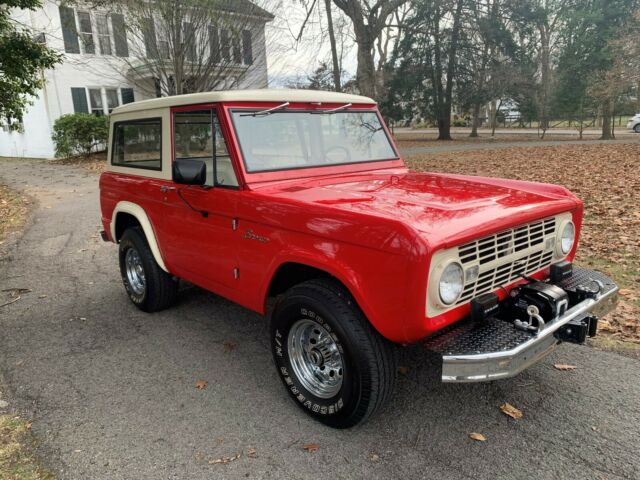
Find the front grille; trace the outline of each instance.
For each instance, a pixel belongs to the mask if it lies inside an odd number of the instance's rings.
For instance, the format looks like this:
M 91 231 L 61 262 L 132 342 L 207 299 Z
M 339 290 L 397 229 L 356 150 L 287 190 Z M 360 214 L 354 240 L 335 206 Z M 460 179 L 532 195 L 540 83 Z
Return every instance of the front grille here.
M 555 242 L 550 245 L 545 244 L 547 238 L 555 238 L 557 219 L 552 217 L 527 224 L 494 234 L 458 247 L 458 254 L 462 264 L 465 269 L 478 266 L 478 277 L 467 282 L 456 305 L 463 304 L 480 295 L 491 292 L 517 280 L 523 275 L 529 275 L 549 266 L 553 259 L 553 248 Z
M 459 247 L 459 252 L 460 259 L 463 265 L 468 263 L 477 262 L 481 265 L 488 263 L 505 256 L 513 252 L 519 252 L 528 249 L 537 245 L 543 245 L 545 237 L 554 233 L 556 228 L 556 218 L 552 217 L 504 231 L 469 243 Z

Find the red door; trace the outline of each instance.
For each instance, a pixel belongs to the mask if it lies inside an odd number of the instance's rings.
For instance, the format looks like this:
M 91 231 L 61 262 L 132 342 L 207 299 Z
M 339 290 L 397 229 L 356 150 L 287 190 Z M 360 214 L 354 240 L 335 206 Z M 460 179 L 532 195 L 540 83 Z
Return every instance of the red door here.
M 216 109 L 199 106 L 174 109 L 172 113 L 172 128 L 173 147 L 172 158 L 190 158 L 204 161 L 207 168 L 207 181 L 205 186 L 191 186 L 172 184 L 165 193 L 165 214 L 163 219 L 166 234 L 165 251 L 170 270 L 178 276 L 206 288 L 223 294 L 235 288 L 234 283 L 237 276 L 237 253 L 238 231 L 234 228 L 238 193 L 238 185 L 234 171 L 219 124 Z

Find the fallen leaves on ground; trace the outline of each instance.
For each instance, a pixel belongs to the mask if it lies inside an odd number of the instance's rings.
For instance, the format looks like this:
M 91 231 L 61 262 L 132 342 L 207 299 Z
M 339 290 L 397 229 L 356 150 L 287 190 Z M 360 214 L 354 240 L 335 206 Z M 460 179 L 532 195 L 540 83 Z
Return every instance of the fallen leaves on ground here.
M 257 452 L 258 451 L 254 448 L 249 448 L 247 451 L 247 456 L 251 458 L 253 458 L 256 456 Z
M 241 457 L 241 453 L 239 453 L 234 456 L 226 457 L 222 457 L 215 459 L 210 460 L 209 459 L 208 464 L 212 465 L 219 464 L 227 464 L 237 460 Z
M 0 244 L 10 234 L 20 229 L 23 225 L 31 202 L 26 197 L 4 185 L 0 185 Z
M 446 147 L 452 145 L 483 144 L 516 143 L 523 143 L 535 141 L 560 141 L 576 140 L 578 135 L 545 135 L 545 139 L 541 140 L 535 131 L 524 134 L 504 134 L 500 133 L 492 138 L 487 130 L 480 132 L 480 137 L 470 138 L 467 133 L 463 134 L 452 134 L 453 140 L 442 141 L 437 139 L 437 132 L 422 132 L 418 130 L 413 132 L 399 132 L 394 135 L 395 142 L 400 149 L 422 147 Z M 594 136 L 593 139 L 598 138 Z
M 208 384 L 208 381 L 204 380 L 198 380 L 195 385 L 196 389 L 202 390 L 207 388 Z
M 306 444 L 302 446 L 302 449 L 308 452 L 314 452 L 320 449 L 320 445 L 313 443 L 309 444 Z
M 601 270 L 614 278 L 621 286 L 621 301 L 617 309 L 606 317 L 600 330 L 615 339 L 640 343 L 640 296 L 637 291 L 640 280 L 640 204 L 640 145 L 636 143 L 623 144 L 590 144 L 511 148 L 417 155 L 405 158 L 407 163 L 414 170 L 498 177 L 563 185 L 581 198 L 585 204 L 585 214 L 576 264 Z
M 564 364 L 554 364 L 554 368 L 558 369 L 556 370 L 567 371 L 574 370 L 578 367 L 574 365 Z
M 483 434 L 476 432 L 471 432 L 470 434 L 469 432 L 469 437 L 474 440 L 478 441 L 483 442 L 487 440 L 485 436 Z
M 103 173 L 106 169 L 106 152 L 102 152 L 98 153 L 94 153 L 88 156 L 75 156 L 67 158 L 52 160 L 51 163 L 55 164 L 79 166 L 91 172 L 98 173 Z
M 517 420 L 522 418 L 524 416 L 523 415 L 522 411 L 510 404 L 506 402 L 500 406 L 500 410 L 506 415 L 512 418 Z
M 228 341 L 223 343 L 223 348 L 225 353 L 228 353 L 232 351 L 237 347 L 237 343 L 236 342 Z
M 375 462 L 379 461 L 380 458 L 379 455 L 374 453 L 373 455 L 372 453 L 370 457 L 371 461 Z

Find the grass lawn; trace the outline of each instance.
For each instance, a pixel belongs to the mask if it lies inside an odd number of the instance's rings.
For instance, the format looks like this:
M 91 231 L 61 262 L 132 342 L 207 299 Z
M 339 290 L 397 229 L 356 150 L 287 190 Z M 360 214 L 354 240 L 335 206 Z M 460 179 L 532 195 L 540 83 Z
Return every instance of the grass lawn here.
M 54 480 L 55 477 L 49 472 L 42 468 L 31 453 L 33 440 L 31 434 L 31 424 L 18 417 L 10 415 L 4 415 L 0 417 L 0 479 L 7 480 Z
M 585 217 L 576 264 L 599 269 L 611 275 L 621 286 L 621 300 L 617 310 L 601 322 L 601 332 L 606 333 L 610 340 L 640 343 L 640 228 L 640 148 L 639 144 L 588 145 L 566 145 L 547 147 L 523 147 L 489 150 L 417 155 L 405 158 L 410 167 L 417 170 L 510 178 L 564 185 L 578 195 L 585 203 Z

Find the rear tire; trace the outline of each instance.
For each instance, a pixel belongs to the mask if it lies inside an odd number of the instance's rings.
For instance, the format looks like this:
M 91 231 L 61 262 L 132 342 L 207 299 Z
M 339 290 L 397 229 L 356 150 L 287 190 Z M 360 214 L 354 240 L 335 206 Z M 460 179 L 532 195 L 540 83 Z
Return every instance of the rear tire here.
M 369 323 L 347 290 L 337 282 L 330 279 L 314 279 L 290 288 L 276 304 L 271 321 L 271 339 L 273 356 L 280 376 L 289 394 L 306 413 L 323 423 L 334 428 L 348 428 L 363 422 L 376 413 L 388 402 L 394 387 L 396 373 L 395 346 L 382 337 Z
M 119 243 L 119 261 L 121 274 L 125 289 L 131 301 L 141 310 L 149 313 L 166 309 L 174 303 L 177 297 L 178 283 L 172 276 L 159 267 L 147 242 L 141 227 L 132 227 L 125 231 Z

